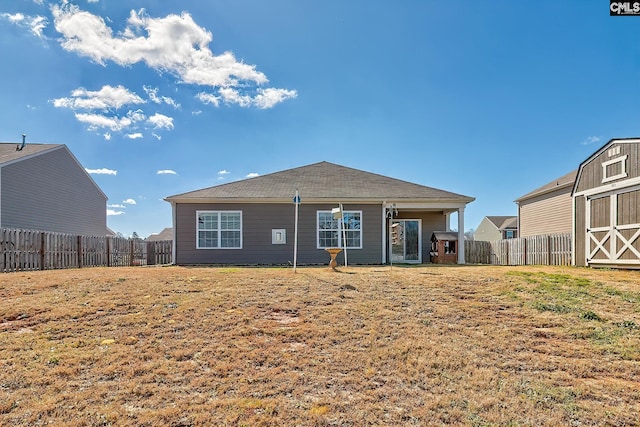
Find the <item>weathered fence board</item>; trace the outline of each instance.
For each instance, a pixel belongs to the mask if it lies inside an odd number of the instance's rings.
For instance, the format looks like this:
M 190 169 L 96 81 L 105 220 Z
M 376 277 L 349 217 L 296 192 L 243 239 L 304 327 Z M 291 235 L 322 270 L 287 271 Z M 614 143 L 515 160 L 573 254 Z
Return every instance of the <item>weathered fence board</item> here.
M 106 266 L 131 266 L 166 264 L 172 263 L 172 241 L 147 242 L 141 239 L 131 239 L 119 237 L 95 236 L 79 236 L 30 230 L 0 229 L 0 272 L 26 271 Z
M 572 245 L 571 234 L 552 234 L 535 236 L 523 238 L 507 239 L 491 242 L 471 241 L 465 242 L 465 260 L 469 264 L 519 265 L 570 265 Z

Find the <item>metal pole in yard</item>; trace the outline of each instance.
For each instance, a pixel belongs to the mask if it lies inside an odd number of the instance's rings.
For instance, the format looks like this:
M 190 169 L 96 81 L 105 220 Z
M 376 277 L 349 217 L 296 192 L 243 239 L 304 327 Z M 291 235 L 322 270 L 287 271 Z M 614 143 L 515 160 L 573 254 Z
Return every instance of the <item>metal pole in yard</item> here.
M 342 222 L 343 245 L 344 249 L 345 269 L 347 266 L 347 246 L 346 235 L 344 217 L 344 212 L 343 207 L 341 202 L 339 205 L 340 207 Z
M 295 208 L 294 241 L 294 258 L 293 265 L 294 273 L 296 272 L 297 264 L 297 257 L 298 235 L 298 223 L 299 207 L 300 199 L 298 190 L 296 189 L 294 200 Z

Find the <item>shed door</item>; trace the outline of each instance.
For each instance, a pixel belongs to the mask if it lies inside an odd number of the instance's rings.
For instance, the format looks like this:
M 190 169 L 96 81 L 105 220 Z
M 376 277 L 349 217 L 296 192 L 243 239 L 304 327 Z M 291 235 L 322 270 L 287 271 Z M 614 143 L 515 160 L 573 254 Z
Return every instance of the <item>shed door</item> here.
M 587 213 L 589 216 L 587 232 L 587 262 L 609 262 L 611 258 L 611 253 L 610 249 L 611 243 L 611 217 L 610 196 L 593 199 L 588 200 Z
M 587 231 L 586 235 L 587 263 L 592 264 L 607 263 L 640 265 L 640 188 L 635 190 L 615 193 L 603 197 L 588 199 L 587 204 Z

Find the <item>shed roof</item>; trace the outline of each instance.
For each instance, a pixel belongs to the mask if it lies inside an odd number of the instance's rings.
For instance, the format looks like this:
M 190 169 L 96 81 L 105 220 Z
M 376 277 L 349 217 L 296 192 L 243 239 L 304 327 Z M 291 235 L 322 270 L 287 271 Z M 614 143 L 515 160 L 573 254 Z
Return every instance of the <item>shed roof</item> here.
M 575 181 L 578 172 L 578 168 L 558 178 L 553 180 L 546 184 L 526 194 L 515 200 L 516 203 L 524 201 L 540 195 L 541 195 L 563 188 L 572 187 Z
M 458 232 L 438 231 L 434 231 L 432 235 L 432 242 L 434 239 L 439 241 L 446 240 L 453 240 L 457 241 L 458 239 Z
M 366 201 L 401 200 L 411 200 L 448 201 L 470 203 L 474 198 L 389 177 L 323 161 L 321 162 L 247 179 L 166 197 L 166 201 L 181 202 L 202 202 L 210 200 L 227 201 L 254 199 L 277 201 L 291 201 L 297 189 L 302 200 L 325 200 L 348 199 Z

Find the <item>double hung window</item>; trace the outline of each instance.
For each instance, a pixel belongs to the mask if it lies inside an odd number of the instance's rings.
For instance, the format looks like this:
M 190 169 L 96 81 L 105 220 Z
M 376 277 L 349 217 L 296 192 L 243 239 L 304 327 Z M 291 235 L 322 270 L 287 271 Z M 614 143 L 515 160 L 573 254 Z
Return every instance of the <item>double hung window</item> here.
M 239 211 L 196 211 L 197 223 L 196 247 L 199 249 L 242 249 L 242 213 Z
M 362 249 L 362 231 L 361 227 L 362 211 L 343 211 L 343 218 L 335 218 L 331 211 L 317 211 L 317 244 L 319 249 L 335 247 L 344 247 L 343 238 L 343 220 L 344 218 L 344 239 L 346 239 L 346 244 L 347 248 L 353 248 Z

